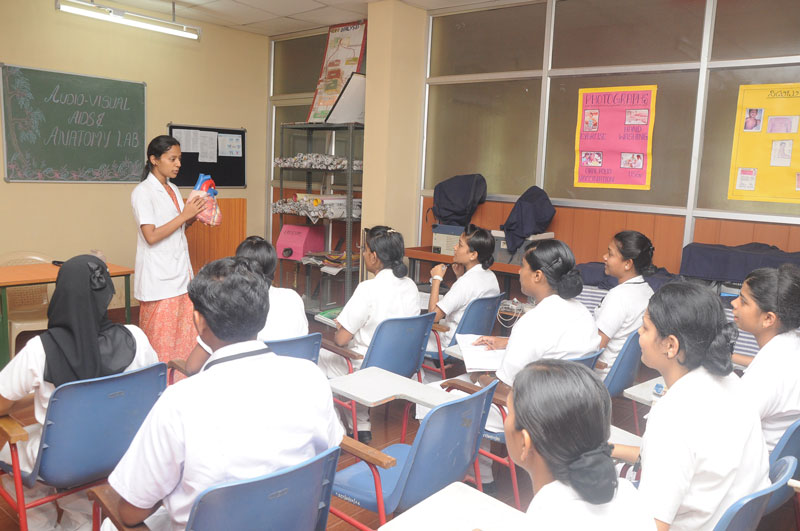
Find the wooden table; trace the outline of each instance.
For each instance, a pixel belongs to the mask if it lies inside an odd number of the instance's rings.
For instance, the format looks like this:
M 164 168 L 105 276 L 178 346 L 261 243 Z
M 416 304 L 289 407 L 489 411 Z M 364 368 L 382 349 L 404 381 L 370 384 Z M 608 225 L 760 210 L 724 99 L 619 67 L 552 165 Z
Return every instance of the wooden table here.
M 329 380 L 330 385 L 333 392 L 368 407 L 375 407 L 399 399 L 405 400 L 431 408 L 460 398 L 460 396 L 449 393 L 438 387 L 429 386 L 421 383 L 414 379 L 404 377 L 377 367 L 368 367 L 343 376 L 337 377 Z
M 5 366 L 10 359 L 7 289 L 9 287 L 43 284 L 55 282 L 60 268 L 49 263 L 30 264 L 0 267 L 0 367 Z M 111 277 L 124 277 L 125 295 L 125 315 L 127 324 L 131 322 L 130 301 L 130 275 L 134 273 L 134 269 L 112 264 L 107 264 Z
M 419 261 L 450 264 L 453 263 L 453 256 L 434 253 L 431 246 L 425 246 L 421 247 L 413 247 L 405 248 L 405 256 L 409 258 L 409 265 L 412 279 L 419 283 Z M 512 278 L 517 277 L 520 270 L 520 265 L 495 262 L 489 269 L 502 274 L 506 296 L 511 297 L 511 282 Z

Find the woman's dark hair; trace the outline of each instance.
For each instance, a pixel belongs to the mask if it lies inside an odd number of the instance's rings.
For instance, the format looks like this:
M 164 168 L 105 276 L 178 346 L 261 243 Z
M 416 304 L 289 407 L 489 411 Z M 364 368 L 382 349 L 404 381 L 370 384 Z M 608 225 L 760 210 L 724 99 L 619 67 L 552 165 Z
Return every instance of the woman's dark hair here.
M 679 347 L 684 353 L 683 365 L 690 371 L 702 366 L 714 375 L 728 375 L 733 369 L 731 358 L 734 344 L 738 336 L 738 330 L 735 324 L 727 321 L 720 297 L 708 288 L 687 282 L 674 282 L 663 285 L 651 298 L 647 310 L 651 321 L 662 339 L 674 334 L 679 342 Z
M 621 231 L 614 236 L 614 241 L 620 253 L 625 260 L 632 260 L 634 268 L 637 274 L 646 276 L 651 275 L 655 272 L 655 267 L 652 262 L 654 248 L 649 238 L 637 231 Z
M 403 261 L 404 253 L 404 240 L 401 233 L 386 226 L 376 226 L 366 231 L 366 244 L 370 250 L 376 253 L 377 257 L 383 265 L 384 269 L 391 268 L 394 275 L 398 278 L 402 278 L 406 276 L 408 272 L 407 267 Z
M 779 332 L 782 333 L 800 327 L 800 268 L 793 264 L 784 264 L 777 268 L 761 268 L 754 270 L 748 274 L 744 281 L 748 286 L 756 303 L 762 312 L 774 312 L 780 321 Z
M 465 240 L 470 251 L 478 253 L 478 260 L 484 270 L 489 269 L 494 261 L 495 240 L 490 231 L 470 223 L 465 227 L 464 232 Z
M 515 430 L 527 430 L 535 450 L 544 459 L 553 478 L 569 485 L 586 501 L 593 504 L 607 503 L 613 498 L 617 485 L 617 475 L 607 442 L 610 435 L 611 413 L 611 399 L 605 386 L 587 367 L 571 361 L 555 359 L 541 359 L 526 366 L 515 378 L 513 386 L 513 404 L 515 416 Z
M 259 236 L 249 236 L 239 244 L 234 255 L 245 257 L 255 261 L 259 266 L 261 271 L 269 283 L 272 284 L 277 263 L 277 254 L 272 244 Z
M 571 299 L 582 293 L 583 283 L 580 273 L 575 267 L 575 258 L 569 247 L 560 240 L 545 240 L 530 244 L 526 249 L 524 257 L 532 271 L 541 270 L 545 276 L 550 287 L 563 299 Z
M 180 146 L 179 141 L 173 137 L 168 135 L 160 135 L 151 140 L 147 148 L 146 159 L 141 180 L 144 181 L 152 170 L 152 165 L 150 161 L 150 155 L 154 156 L 158 159 L 166 152 L 174 146 Z

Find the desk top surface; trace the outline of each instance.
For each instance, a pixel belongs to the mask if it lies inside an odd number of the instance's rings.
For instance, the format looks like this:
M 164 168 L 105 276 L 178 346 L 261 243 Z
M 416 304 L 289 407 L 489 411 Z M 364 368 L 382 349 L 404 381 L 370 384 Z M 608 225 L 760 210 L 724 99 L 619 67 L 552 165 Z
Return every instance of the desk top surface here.
M 411 247 L 405 248 L 405 256 L 414 259 L 425 261 L 449 264 L 453 262 L 453 257 L 448 255 L 433 253 L 431 245 L 421 247 Z M 516 264 L 510 264 L 495 262 L 490 268 L 491 270 L 502 273 L 517 275 L 520 270 L 520 266 Z
M 399 399 L 407 400 L 428 407 L 433 407 L 460 398 L 437 387 L 427 386 L 413 379 L 404 377 L 376 367 L 369 367 L 350 374 L 328 380 L 333 392 L 366 406 L 373 407 Z
M 5 266 L 0 266 L 0 287 L 38 284 L 55 282 L 60 268 L 49 263 L 24 264 L 23 265 Z M 108 263 L 109 272 L 111 277 L 130 275 L 134 273 L 134 270 L 126 267 Z

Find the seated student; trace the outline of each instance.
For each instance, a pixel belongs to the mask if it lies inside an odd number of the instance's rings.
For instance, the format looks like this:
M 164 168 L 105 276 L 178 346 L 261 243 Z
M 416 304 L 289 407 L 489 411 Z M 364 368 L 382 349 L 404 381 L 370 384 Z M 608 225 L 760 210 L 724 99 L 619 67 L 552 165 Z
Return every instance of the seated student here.
M 115 374 L 145 367 L 158 362 L 158 357 L 142 330 L 135 326 L 114 324 L 109 320 L 107 310 L 115 291 L 107 266 L 100 258 L 90 255 L 80 255 L 66 261 L 59 270 L 53 295 L 48 308 L 48 330 L 29 340 L 25 346 L 0 372 L 0 415 L 8 414 L 17 402 L 34 392 L 34 414 L 36 423 L 27 427 L 28 439 L 17 444 L 22 471 L 29 471 L 34 467 L 41 438 L 42 428 L 50 398 L 57 387 L 65 383 Z M 10 446 L 3 444 L 0 460 L 11 463 Z
M 653 291 L 643 277 L 652 273 L 655 269 L 652 263 L 654 248 L 650 240 L 638 231 L 623 231 L 616 234 L 609 244 L 607 253 L 603 257 L 605 265 L 604 273 L 618 279 L 618 285 L 611 289 L 600 304 L 595 310 L 595 318 L 601 339 L 599 348 L 605 348 L 594 368 L 602 375 L 607 374 L 617 357 L 629 335 L 637 330 L 641 325 L 643 315 Z
M 428 312 L 436 312 L 436 323 L 445 318 L 444 325 L 448 327 L 448 331 L 439 333 L 442 349 L 448 347 L 468 304 L 475 299 L 496 295 L 500 293 L 499 285 L 495 273 L 489 270 L 494 261 L 493 255 L 496 242 L 490 231 L 471 224 L 466 227 L 454 249 L 452 269 L 457 279 L 448 292 L 439 300 L 439 293 L 441 282 L 447 268 L 447 264 L 438 264 L 431 269 L 431 291 Z M 435 335 L 431 334 L 427 349 L 430 353 L 438 351 Z
M 404 243 L 402 234 L 386 226 L 377 226 L 367 230 L 361 256 L 368 272 L 374 274 L 374 278 L 359 283 L 349 300 L 336 319 L 338 328 L 334 340 L 337 345 L 348 348 L 363 355 L 367 351 L 378 324 L 387 319 L 419 315 L 419 298 L 417 286 L 407 275 L 407 266 L 403 263 Z M 325 349 L 320 349 L 319 366 L 329 378 L 348 374 L 348 366 L 345 358 Z M 366 407 L 358 406 L 357 411 L 357 427 L 359 442 L 368 443 L 371 439 L 371 425 Z M 353 370 L 359 369 L 363 360 L 352 360 Z M 351 416 L 347 415 L 346 419 L 352 424 Z
M 534 496 L 527 510 L 531 529 L 592 529 L 622 531 L 642 531 L 656 528 L 652 517 L 643 510 L 636 490 L 630 482 L 617 476 L 609 444 L 611 413 L 611 399 L 603 383 L 585 366 L 563 360 L 543 359 L 530 364 L 516 375 L 512 392 L 508 395 L 508 415 L 505 421 L 505 435 L 509 454 L 514 461 L 528 472 L 532 480 Z
M 763 268 L 752 271 L 745 279 L 739 297 L 732 302 L 734 319 L 739 328 L 754 335 L 760 348 L 759 353 L 752 359 L 742 378 L 742 383 L 747 396 L 759 412 L 763 431 L 768 449 L 771 452 L 787 428 L 800 418 L 800 328 L 800 268 L 790 264 L 785 264 L 777 269 Z
M 768 455 L 757 411 L 746 395 L 739 379 L 732 371 L 731 353 L 737 332 L 734 324 L 727 322 L 720 298 L 707 288 L 683 282 L 665 284 L 651 298 L 639 332 L 643 363 L 659 372 L 663 376 L 669 391 L 652 407 L 640 449 L 616 444 L 612 456 L 634 462 L 640 457 L 642 474 L 639 489 L 645 508 L 655 519 L 658 530 L 712 530 L 726 510 L 740 498 L 768 486 Z
M 205 489 L 227 481 L 257 477 L 300 463 L 341 442 L 342 430 L 334 410 L 330 388 L 319 368 L 309 361 L 276 355 L 256 338 L 265 321 L 269 305 L 267 282 L 253 261 L 240 257 L 229 257 L 206 264 L 189 284 L 188 292 L 194 307 L 195 326 L 202 340 L 214 350 L 201 372 L 167 388 L 148 415 L 122 459 L 109 477 L 109 484 L 121 497 L 119 515 L 126 525 L 135 525 L 146 520 L 151 529 L 184 529 L 195 498 Z M 160 516 L 152 514 L 163 503 Z M 107 520 L 102 529 L 114 529 Z
M 257 263 L 269 286 L 269 307 L 273 310 L 268 312 L 264 326 L 258 334 L 257 340 L 264 341 L 285 339 L 308 335 L 308 322 L 305 312 L 305 307 L 301 297 L 297 292 L 291 289 L 277 287 L 272 285 L 277 264 L 277 255 L 273 246 L 263 238 L 259 236 L 249 236 L 239 244 L 236 250 L 236 255 L 251 259 Z M 211 350 L 198 336 L 197 345 L 187 360 L 186 369 L 188 374 L 194 374 L 198 372 L 211 354 Z

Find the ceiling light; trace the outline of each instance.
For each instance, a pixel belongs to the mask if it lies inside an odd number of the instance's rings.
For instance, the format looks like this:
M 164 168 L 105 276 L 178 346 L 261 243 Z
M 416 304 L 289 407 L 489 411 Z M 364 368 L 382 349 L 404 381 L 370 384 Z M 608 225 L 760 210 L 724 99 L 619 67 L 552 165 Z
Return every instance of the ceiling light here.
M 176 36 L 197 40 L 201 32 L 201 28 L 186 25 L 175 22 L 174 7 L 173 1 L 173 21 L 165 20 L 129 12 L 121 9 L 104 6 L 93 2 L 78 0 L 55 0 L 56 9 L 62 11 L 91 18 L 149 30 Z

